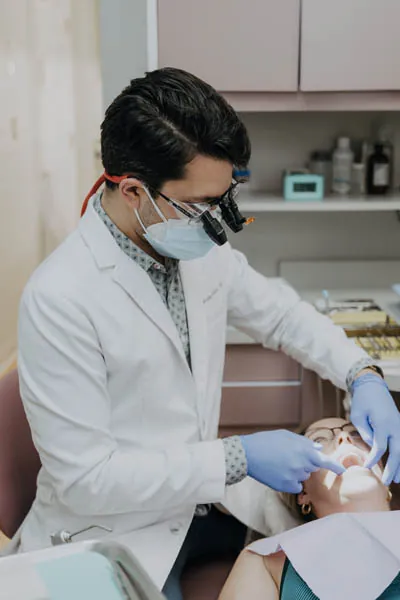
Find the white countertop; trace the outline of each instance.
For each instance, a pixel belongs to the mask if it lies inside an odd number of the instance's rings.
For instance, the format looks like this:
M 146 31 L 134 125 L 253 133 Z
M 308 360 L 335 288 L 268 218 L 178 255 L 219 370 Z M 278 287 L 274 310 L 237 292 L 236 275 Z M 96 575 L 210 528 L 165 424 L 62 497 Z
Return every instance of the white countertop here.
M 330 297 L 334 300 L 355 299 L 372 299 L 390 316 L 400 323 L 400 297 L 389 289 L 348 289 L 344 290 L 329 290 Z M 400 361 L 392 360 L 378 362 L 385 372 L 385 378 L 391 391 L 400 391 Z M 252 338 L 232 327 L 228 327 L 227 336 L 227 344 L 252 344 L 256 343 Z M 300 296 L 305 300 L 314 304 L 317 298 L 321 298 L 321 290 L 308 290 L 304 291 L 299 291 Z

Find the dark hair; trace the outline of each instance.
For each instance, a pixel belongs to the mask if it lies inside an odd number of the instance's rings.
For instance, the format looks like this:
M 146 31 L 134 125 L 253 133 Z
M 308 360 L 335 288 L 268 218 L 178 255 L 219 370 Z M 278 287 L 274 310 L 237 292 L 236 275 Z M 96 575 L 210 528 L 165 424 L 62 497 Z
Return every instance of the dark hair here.
M 131 174 L 155 191 L 160 189 L 165 181 L 183 178 L 186 165 L 198 154 L 229 161 L 237 168 L 246 168 L 251 152 L 250 141 L 245 127 L 232 107 L 209 85 L 190 73 L 174 68 L 164 68 L 147 73 L 144 77 L 133 80 L 112 103 L 107 110 L 101 128 L 101 143 L 102 161 L 106 172 L 111 175 Z M 116 185 L 106 182 L 112 188 Z

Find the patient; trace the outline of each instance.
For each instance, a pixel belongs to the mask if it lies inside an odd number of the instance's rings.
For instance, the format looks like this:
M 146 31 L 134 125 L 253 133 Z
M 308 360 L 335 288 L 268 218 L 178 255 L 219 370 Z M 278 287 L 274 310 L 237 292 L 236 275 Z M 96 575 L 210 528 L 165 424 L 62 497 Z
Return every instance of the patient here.
M 304 435 L 323 446 L 322 451 L 340 461 L 348 470 L 341 476 L 337 476 L 331 471 L 321 470 L 311 474 L 310 478 L 303 483 L 303 490 L 299 495 L 281 494 L 282 499 L 289 509 L 301 516 L 304 522 L 325 517 L 337 513 L 390 511 L 391 491 L 380 482 L 383 469 L 382 464 L 377 465 L 371 470 L 361 468 L 370 450 L 352 424 L 336 417 L 315 422 L 305 430 Z M 220 595 L 218 600 L 279 600 L 315 600 L 316 596 L 297 573 L 282 551 L 268 556 L 263 556 L 244 550 L 239 557 Z M 381 600 L 400 599 L 400 573 L 380 597 Z

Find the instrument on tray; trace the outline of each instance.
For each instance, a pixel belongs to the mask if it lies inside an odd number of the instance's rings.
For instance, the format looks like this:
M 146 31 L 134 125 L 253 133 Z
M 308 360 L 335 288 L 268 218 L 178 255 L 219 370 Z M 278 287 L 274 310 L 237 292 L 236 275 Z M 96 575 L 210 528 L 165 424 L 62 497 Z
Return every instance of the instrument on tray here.
M 377 360 L 400 360 L 400 324 L 384 312 L 373 300 L 365 299 L 357 300 L 331 301 L 324 290 L 323 294 L 324 302 L 323 308 L 320 301 L 316 302 L 317 307 L 330 317 L 333 322 L 343 327 L 348 337 L 353 338 L 356 344 L 366 351 L 371 357 Z

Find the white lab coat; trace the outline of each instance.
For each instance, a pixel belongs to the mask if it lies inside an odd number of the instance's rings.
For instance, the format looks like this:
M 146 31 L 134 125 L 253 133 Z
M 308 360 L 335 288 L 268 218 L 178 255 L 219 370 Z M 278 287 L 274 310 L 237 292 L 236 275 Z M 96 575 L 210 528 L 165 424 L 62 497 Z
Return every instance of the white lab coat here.
M 217 439 L 227 320 L 269 348 L 281 349 L 340 386 L 351 366 L 364 355 L 341 331 L 299 298 L 290 287 L 276 280 L 270 281 L 249 267 L 244 256 L 227 245 L 214 249 L 204 258 L 180 264 L 189 324 L 192 370 L 188 367 L 180 338 L 168 311 L 147 274 L 120 249 L 90 204 L 76 231 L 35 271 L 22 296 L 19 324 L 19 367 L 21 394 L 43 467 L 39 475 L 37 497 L 21 529 L 21 549 L 25 551 L 49 546 L 51 533 L 62 528 L 72 532 L 96 523 L 108 527 L 127 544 L 161 588 L 183 542 L 197 504 L 224 501 L 225 467 L 223 444 Z M 102 531 L 93 530 L 89 537 L 105 535 Z

